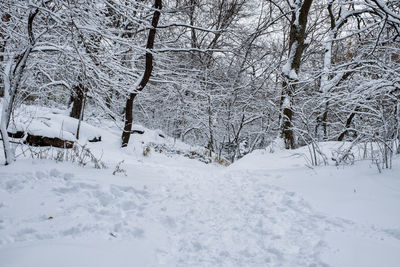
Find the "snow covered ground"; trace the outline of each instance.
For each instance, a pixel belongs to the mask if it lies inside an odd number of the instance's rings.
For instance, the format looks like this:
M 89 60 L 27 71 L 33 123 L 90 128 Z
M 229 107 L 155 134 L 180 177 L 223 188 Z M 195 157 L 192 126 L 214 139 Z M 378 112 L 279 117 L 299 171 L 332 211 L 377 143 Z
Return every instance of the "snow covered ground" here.
M 134 141 L 126 150 L 118 148 L 119 132 L 106 127 L 98 130 L 102 137 L 102 142 L 90 144 L 92 151 L 102 155 L 109 168 L 100 170 L 71 163 L 26 158 L 17 160 L 13 165 L 0 167 L 0 267 L 40 266 L 287 266 L 400 266 L 400 157 L 395 157 L 392 170 L 384 170 L 382 174 L 368 161 L 361 161 L 352 166 L 339 167 L 331 166 L 307 168 L 303 158 L 292 156 L 293 152 L 277 150 L 273 153 L 266 151 L 256 151 L 228 167 L 212 164 L 206 164 L 178 155 L 165 155 L 151 151 L 149 155 L 143 157 L 143 149 L 148 141 L 166 143 L 186 150 L 191 147 L 159 136 L 158 132 L 146 131 L 145 135 L 133 135 Z M 122 159 L 127 176 L 122 173 L 113 174 L 114 168 Z

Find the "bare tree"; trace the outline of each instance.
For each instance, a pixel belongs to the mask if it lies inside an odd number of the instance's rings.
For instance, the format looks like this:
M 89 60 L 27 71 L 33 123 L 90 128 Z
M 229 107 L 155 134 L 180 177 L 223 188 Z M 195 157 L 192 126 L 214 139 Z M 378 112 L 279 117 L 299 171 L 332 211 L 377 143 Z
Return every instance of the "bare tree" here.
M 130 93 L 129 97 L 126 101 L 125 110 L 125 124 L 122 135 L 122 147 L 126 147 L 128 145 L 131 133 L 133 118 L 133 102 L 138 92 L 142 91 L 145 87 L 150 79 L 151 74 L 153 69 L 153 54 L 152 50 L 154 46 L 154 42 L 156 33 L 156 29 L 159 21 L 160 15 L 160 11 L 162 8 L 162 0 L 155 0 L 154 7 L 155 10 L 153 16 L 151 25 L 152 27 L 149 31 L 146 48 L 145 65 L 145 69 L 143 75 L 139 81 L 137 87 L 133 90 L 135 91 Z
M 284 80 L 282 84 L 281 108 L 282 112 L 281 116 L 281 133 L 285 143 L 285 147 L 288 149 L 295 149 L 295 138 L 293 128 L 293 111 L 292 107 L 293 103 L 293 99 L 296 89 L 296 84 L 299 80 L 298 75 L 302 58 L 302 55 L 307 45 L 305 42 L 306 38 L 306 31 L 309 11 L 313 0 L 296 0 L 292 7 L 292 16 L 290 24 L 289 50 L 287 62 L 283 68 L 282 73 Z
M 30 8 L 28 11 L 27 25 L 28 39 L 28 44 L 24 51 L 17 55 L 10 55 L 5 68 L 3 80 L 4 80 L 4 95 L 1 115 L 0 130 L 2 137 L 5 156 L 6 161 L 6 165 L 11 163 L 14 159 L 13 151 L 11 150 L 10 143 L 8 139 L 8 133 L 7 129 L 9 124 L 15 100 L 28 59 L 35 45 L 37 40 L 34 35 L 33 30 L 33 23 L 35 18 L 39 11 L 39 8 Z

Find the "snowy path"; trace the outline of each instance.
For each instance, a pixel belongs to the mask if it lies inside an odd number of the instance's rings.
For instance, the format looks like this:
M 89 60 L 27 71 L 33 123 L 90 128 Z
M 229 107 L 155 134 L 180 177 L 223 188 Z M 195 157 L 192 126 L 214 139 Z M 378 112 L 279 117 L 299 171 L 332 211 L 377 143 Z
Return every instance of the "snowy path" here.
M 83 169 L 67 164 L 17 162 L 19 168 L 0 168 L 0 258 L 1 266 L 34 266 L 35 261 L 42 266 L 53 266 L 56 259 L 60 266 L 86 266 L 90 265 L 109 266 L 111 262 L 117 266 L 322 266 L 339 262 L 322 257 L 323 253 L 332 249 L 325 236 L 354 234 L 361 242 L 366 239 L 376 242 L 390 241 L 391 249 L 400 248 L 400 237 L 396 229 L 390 232 L 335 217 L 331 217 L 316 211 L 298 194 L 273 185 L 265 179 L 266 172 L 261 173 L 194 164 L 187 160 L 188 167 L 166 165 L 131 165 L 127 167 L 128 177 L 112 176 L 110 171 Z M 396 257 L 389 249 L 389 258 L 395 263 L 400 261 L 400 257 Z M 36 167 L 37 171 L 15 171 L 27 169 L 27 165 Z M 53 254 L 45 261 L 41 255 L 49 252 Z M 272 170 L 271 175 L 279 176 L 282 171 Z

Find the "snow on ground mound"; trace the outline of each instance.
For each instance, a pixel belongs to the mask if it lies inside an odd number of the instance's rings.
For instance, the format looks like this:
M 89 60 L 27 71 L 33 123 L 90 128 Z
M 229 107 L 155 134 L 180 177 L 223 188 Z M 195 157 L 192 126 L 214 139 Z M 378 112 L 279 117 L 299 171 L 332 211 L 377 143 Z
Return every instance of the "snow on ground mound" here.
M 292 150 L 285 149 L 280 139 L 278 139 L 266 148 L 256 150 L 248 154 L 229 167 L 232 169 L 256 169 L 273 170 L 286 169 L 301 168 L 305 166 L 311 167 L 314 165 L 352 165 L 356 161 L 361 161 L 367 159 L 371 159 L 379 154 L 379 146 L 376 144 L 372 144 L 372 150 L 370 142 L 367 147 L 365 144 L 353 144 L 350 142 L 338 142 L 334 141 L 317 143 L 318 144 L 305 146 Z M 314 160 L 318 164 L 312 164 Z
M 22 105 L 15 113 L 14 117 L 10 124 L 10 132 L 24 131 L 23 132 L 38 136 L 43 136 L 53 138 L 59 138 L 70 141 L 75 141 L 79 121 L 66 115 L 64 111 L 42 107 L 37 107 Z M 81 122 L 79 135 L 81 143 L 102 136 L 96 128 L 85 122 Z
M 310 168 L 305 167 L 307 161 L 303 158 L 309 156 L 308 148 L 304 147 L 290 151 L 278 148 L 263 150 L 257 150 L 231 165 L 228 169 L 238 178 L 244 176 L 253 177 L 255 185 L 263 182 L 298 193 L 327 219 L 320 220 L 333 223 L 324 228 L 324 241 L 328 247 L 321 258 L 333 266 L 400 266 L 400 260 L 400 214 L 399 210 L 400 202 L 400 156 L 393 157 L 393 169 L 379 173 L 375 163 L 370 160 L 360 160 L 363 156 L 363 151 L 359 146 L 350 149 L 355 159 L 354 165 L 336 166 L 336 162 L 328 157 L 329 166 L 322 166 Z M 347 151 L 350 147 L 350 143 L 332 142 L 318 144 L 325 155 L 334 155 L 340 151 Z
M 124 161 L 126 163 L 142 160 L 144 157 L 149 158 L 157 159 L 161 162 L 165 160 L 165 157 L 173 158 L 177 156 L 181 156 L 200 161 L 204 163 L 211 163 L 216 161 L 226 165 L 230 163 L 226 161 L 216 160 L 216 156 L 204 148 L 196 146 L 192 146 L 170 137 L 166 136 L 162 131 L 149 129 L 137 124 L 133 125 L 129 146 L 121 151 L 121 138 L 122 126 L 110 120 L 104 120 L 98 123 L 99 128 L 82 120 L 79 133 L 79 140 L 76 139 L 78 120 L 68 116 L 66 111 L 50 108 L 35 106 L 22 105 L 16 112 L 10 125 L 10 133 L 22 132 L 37 136 L 42 136 L 76 142 L 91 150 L 95 156 L 104 161 L 107 165 L 114 166 L 120 162 Z M 60 149 L 51 154 L 65 153 Z M 24 154 L 20 147 L 16 154 Z M 94 140 L 102 142 L 96 143 L 87 143 Z M 91 121 L 97 121 L 93 118 Z M 39 156 L 43 153 L 37 153 Z

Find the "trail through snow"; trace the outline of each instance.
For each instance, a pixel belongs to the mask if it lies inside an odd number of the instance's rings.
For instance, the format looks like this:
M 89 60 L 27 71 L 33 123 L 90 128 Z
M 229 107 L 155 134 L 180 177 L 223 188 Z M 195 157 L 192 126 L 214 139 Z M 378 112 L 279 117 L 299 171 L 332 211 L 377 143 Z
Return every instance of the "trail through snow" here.
M 285 174 L 281 169 L 261 172 L 209 166 L 187 159 L 166 159 L 165 164 L 132 163 L 126 166 L 129 177 L 111 175 L 111 170 L 97 170 L 76 167 L 71 164 L 57 164 L 53 162 L 24 160 L 18 161 L 13 168 L 0 168 L 0 261 L 2 267 L 29 266 L 239 266 L 354 266 L 354 264 L 367 263 L 362 266 L 375 266 L 368 256 L 347 255 L 339 251 L 357 240 L 369 246 L 362 254 L 382 246 L 387 266 L 396 266 L 400 261 L 397 251 L 400 247 L 400 232 L 397 228 L 383 229 L 328 215 L 315 210 L 299 194 L 275 185 L 268 180 L 268 176 L 279 177 Z M 371 257 L 380 262 L 380 257 Z M 345 257 L 342 263 L 339 257 Z M 355 257 L 354 262 L 348 258 Z

